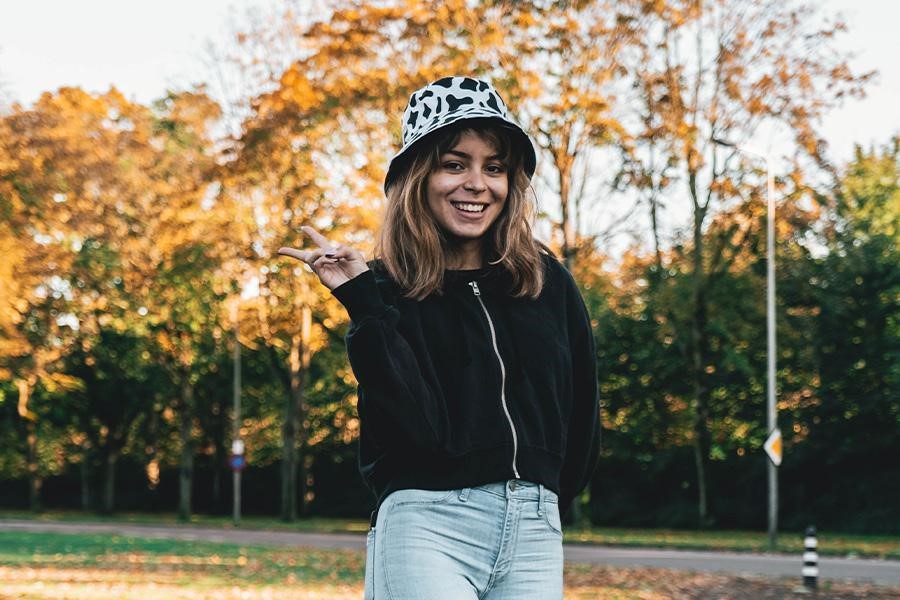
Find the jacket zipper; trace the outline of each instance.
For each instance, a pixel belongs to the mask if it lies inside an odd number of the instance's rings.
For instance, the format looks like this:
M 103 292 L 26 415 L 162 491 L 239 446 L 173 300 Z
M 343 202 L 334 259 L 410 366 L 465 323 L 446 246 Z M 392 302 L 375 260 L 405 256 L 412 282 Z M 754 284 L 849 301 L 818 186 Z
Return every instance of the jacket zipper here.
M 504 363 L 498 348 L 495 331 L 491 317 L 481 297 L 480 290 L 476 281 L 470 281 L 469 284 L 487 319 L 490 331 L 493 348 L 499 362 L 501 371 L 501 403 L 506 417 L 509 424 L 513 439 L 513 452 L 512 467 L 513 473 L 516 479 L 520 479 L 516 463 L 517 455 L 517 433 L 506 402 L 505 389 L 506 372 Z

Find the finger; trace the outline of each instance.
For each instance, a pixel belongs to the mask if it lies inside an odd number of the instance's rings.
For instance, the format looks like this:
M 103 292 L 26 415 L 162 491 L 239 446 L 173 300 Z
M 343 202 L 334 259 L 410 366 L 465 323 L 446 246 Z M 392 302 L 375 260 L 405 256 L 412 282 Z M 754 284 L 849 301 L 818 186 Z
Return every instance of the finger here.
M 278 249 L 278 254 L 296 258 L 308 264 L 312 264 L 317 259 L 324 254 L 324 250 L 320 249 L 312 250 L 300 250 L 287 247 L 283 247 Z
M 325 253 L 325 256 L 330 258 L 350 260 L 356 257 L 356 251 L 351 247 L 343 245 L 339 245 L 332 249 L 332 251 Z
M 304 262 L 309 262 L 310 258 L 309 255 L 309 251 L 300 250 L 292 248 L 286 247 L 282 247 L 278 249 L 278 254 L 280 255 L 292 257 L 300 260 Z
M 337 244 L 334 244 L 324 236 L 310 226 L 301 226 L 301 230 L 305 232 L 321 248 L 331 251 Z
M 280 247 L 277 252 L 280 255 L 292 257 L 301 260 L 305 261 L 305 252 L 303 251 L 288 247 Z
M 318 269 L 325 265 L 332 264 L 338 261 L 335 259 L 329 258 L 325 256 L 321 256 L 316 260 L 311 265 L 314 271 L 318 271 Z

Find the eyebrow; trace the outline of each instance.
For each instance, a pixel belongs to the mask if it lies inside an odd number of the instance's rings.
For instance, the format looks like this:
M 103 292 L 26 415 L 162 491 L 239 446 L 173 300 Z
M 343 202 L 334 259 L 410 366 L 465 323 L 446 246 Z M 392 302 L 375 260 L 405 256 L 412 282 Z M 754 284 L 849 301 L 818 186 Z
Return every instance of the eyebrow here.
M 462 151 L 451 149 L 444 152 L 443 154 L 450 154 L 458 156 L 467 159 L 471 160 L 472 156 Z M 487 157 L 487 160 L 502 160 L 499 154 L 495 154 Z

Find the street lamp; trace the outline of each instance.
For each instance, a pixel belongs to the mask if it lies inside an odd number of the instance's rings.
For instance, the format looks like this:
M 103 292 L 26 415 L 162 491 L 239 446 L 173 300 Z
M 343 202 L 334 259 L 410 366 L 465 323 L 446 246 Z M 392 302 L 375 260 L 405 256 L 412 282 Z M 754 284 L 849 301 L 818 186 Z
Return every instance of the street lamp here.
M 713 142 L 718 145 L 731 148 L 742 153 L 765 161 L 767 182 L 767 254 L 767 364 L 767 423 L 769 439 L 778 441 L 777 461 L 780 465 L 780 432 L 777 427 L 777 411 L 775 398 L 776 336 L 775 311 L 775 279 L 774 226 L 775 218 L 774 195 L 774 183 L 772 169 L 772 157 L 770 152 L 763 153 L 724 139 L 713 138 Z M 768 542 L 770 550 L 774 550 L 776 545 L 778 508 L 777 466 L 773 459 L 768 462 Z
M 232 449 L 229 461 L 233 474 L 233 521 L 235 526 L 240 525 L 241 515 L 241 472 L 247 465 L 244 442 L 241 437 L 241 396 L 242 392 L 241 371 L 241 355 L 239 331 L 241 302 L 255 299 L 259 297 L 259 276 L 247 278 L 241 286 L 240 296 L 231 298 L 231 318 L 234 329 L 233 364 L 233 411 L 232 434 Z
M 239 334 L 239 299 L 235 298 L 231 306 L 231 317 L 234 329 L 233 366 L 233 396 L 232 451 L 230 460 L 233 474 L 233 522 L 235 526 L 239 525 L 241 518 L 241 468 L 244 452 L 244 444 L 240 434 L 241 408 L 241 356 Z

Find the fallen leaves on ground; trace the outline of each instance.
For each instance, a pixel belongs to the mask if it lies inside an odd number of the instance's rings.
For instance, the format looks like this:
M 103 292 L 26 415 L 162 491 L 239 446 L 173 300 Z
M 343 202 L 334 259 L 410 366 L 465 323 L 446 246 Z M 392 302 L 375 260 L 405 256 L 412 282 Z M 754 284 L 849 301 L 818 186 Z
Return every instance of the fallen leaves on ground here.
M 235 600 L 359 600 L 362 595 L 362 585 L 296 582 L 288 575 L 283 583 L 238 585 L 224 583 L 216 578 L 207 579 L 195 572 L 164 571 L 156 572 L 131 572 L 121 569 L 93 568 L 60 568 L 0 567 L 0 600 Z
M 800 579 L 785 579 L 741 576 L 722 574 L 685 572 L 662 569 L 638 568 L 615 568 L 602 566 L 566 565 L 565 575 L 567 600 L 625 600 L 780 600 L 793 597 L 804 598 Z M 820 583 L 820 588 L 815 596 L 816 600 L 847 600 L 854 599 L 895 600 L 900 597 L 900 589 L 857 583 L 838 583 L 825 581 Z
M 213 570 L 205 572 L 193 562 L 187 570 L 169 564 L 163 569 L 150 571 L 134 567 L 134 562 L 125 560 L 116 568 L 109 567 L 27 566 L 10 567 L 0 566 L 0 600 L 275 600 L 359 600 L 362 596 L 362 583 L 348 584 L 326 581 L 303 581 L 291 572 L 281 581 L 263 582 L 224 580 Z M 660 569 L 615 568 L 600 566 L 566 565 L 566 600 L 772 600 L 803 596 L 797 593 L 798 581 L 700 573 L 689 573 Z M 815 600 L 842 600 L 859 599 L 886 600 L 900 598 L 900 589 L 861 584 L 823 582 Z

